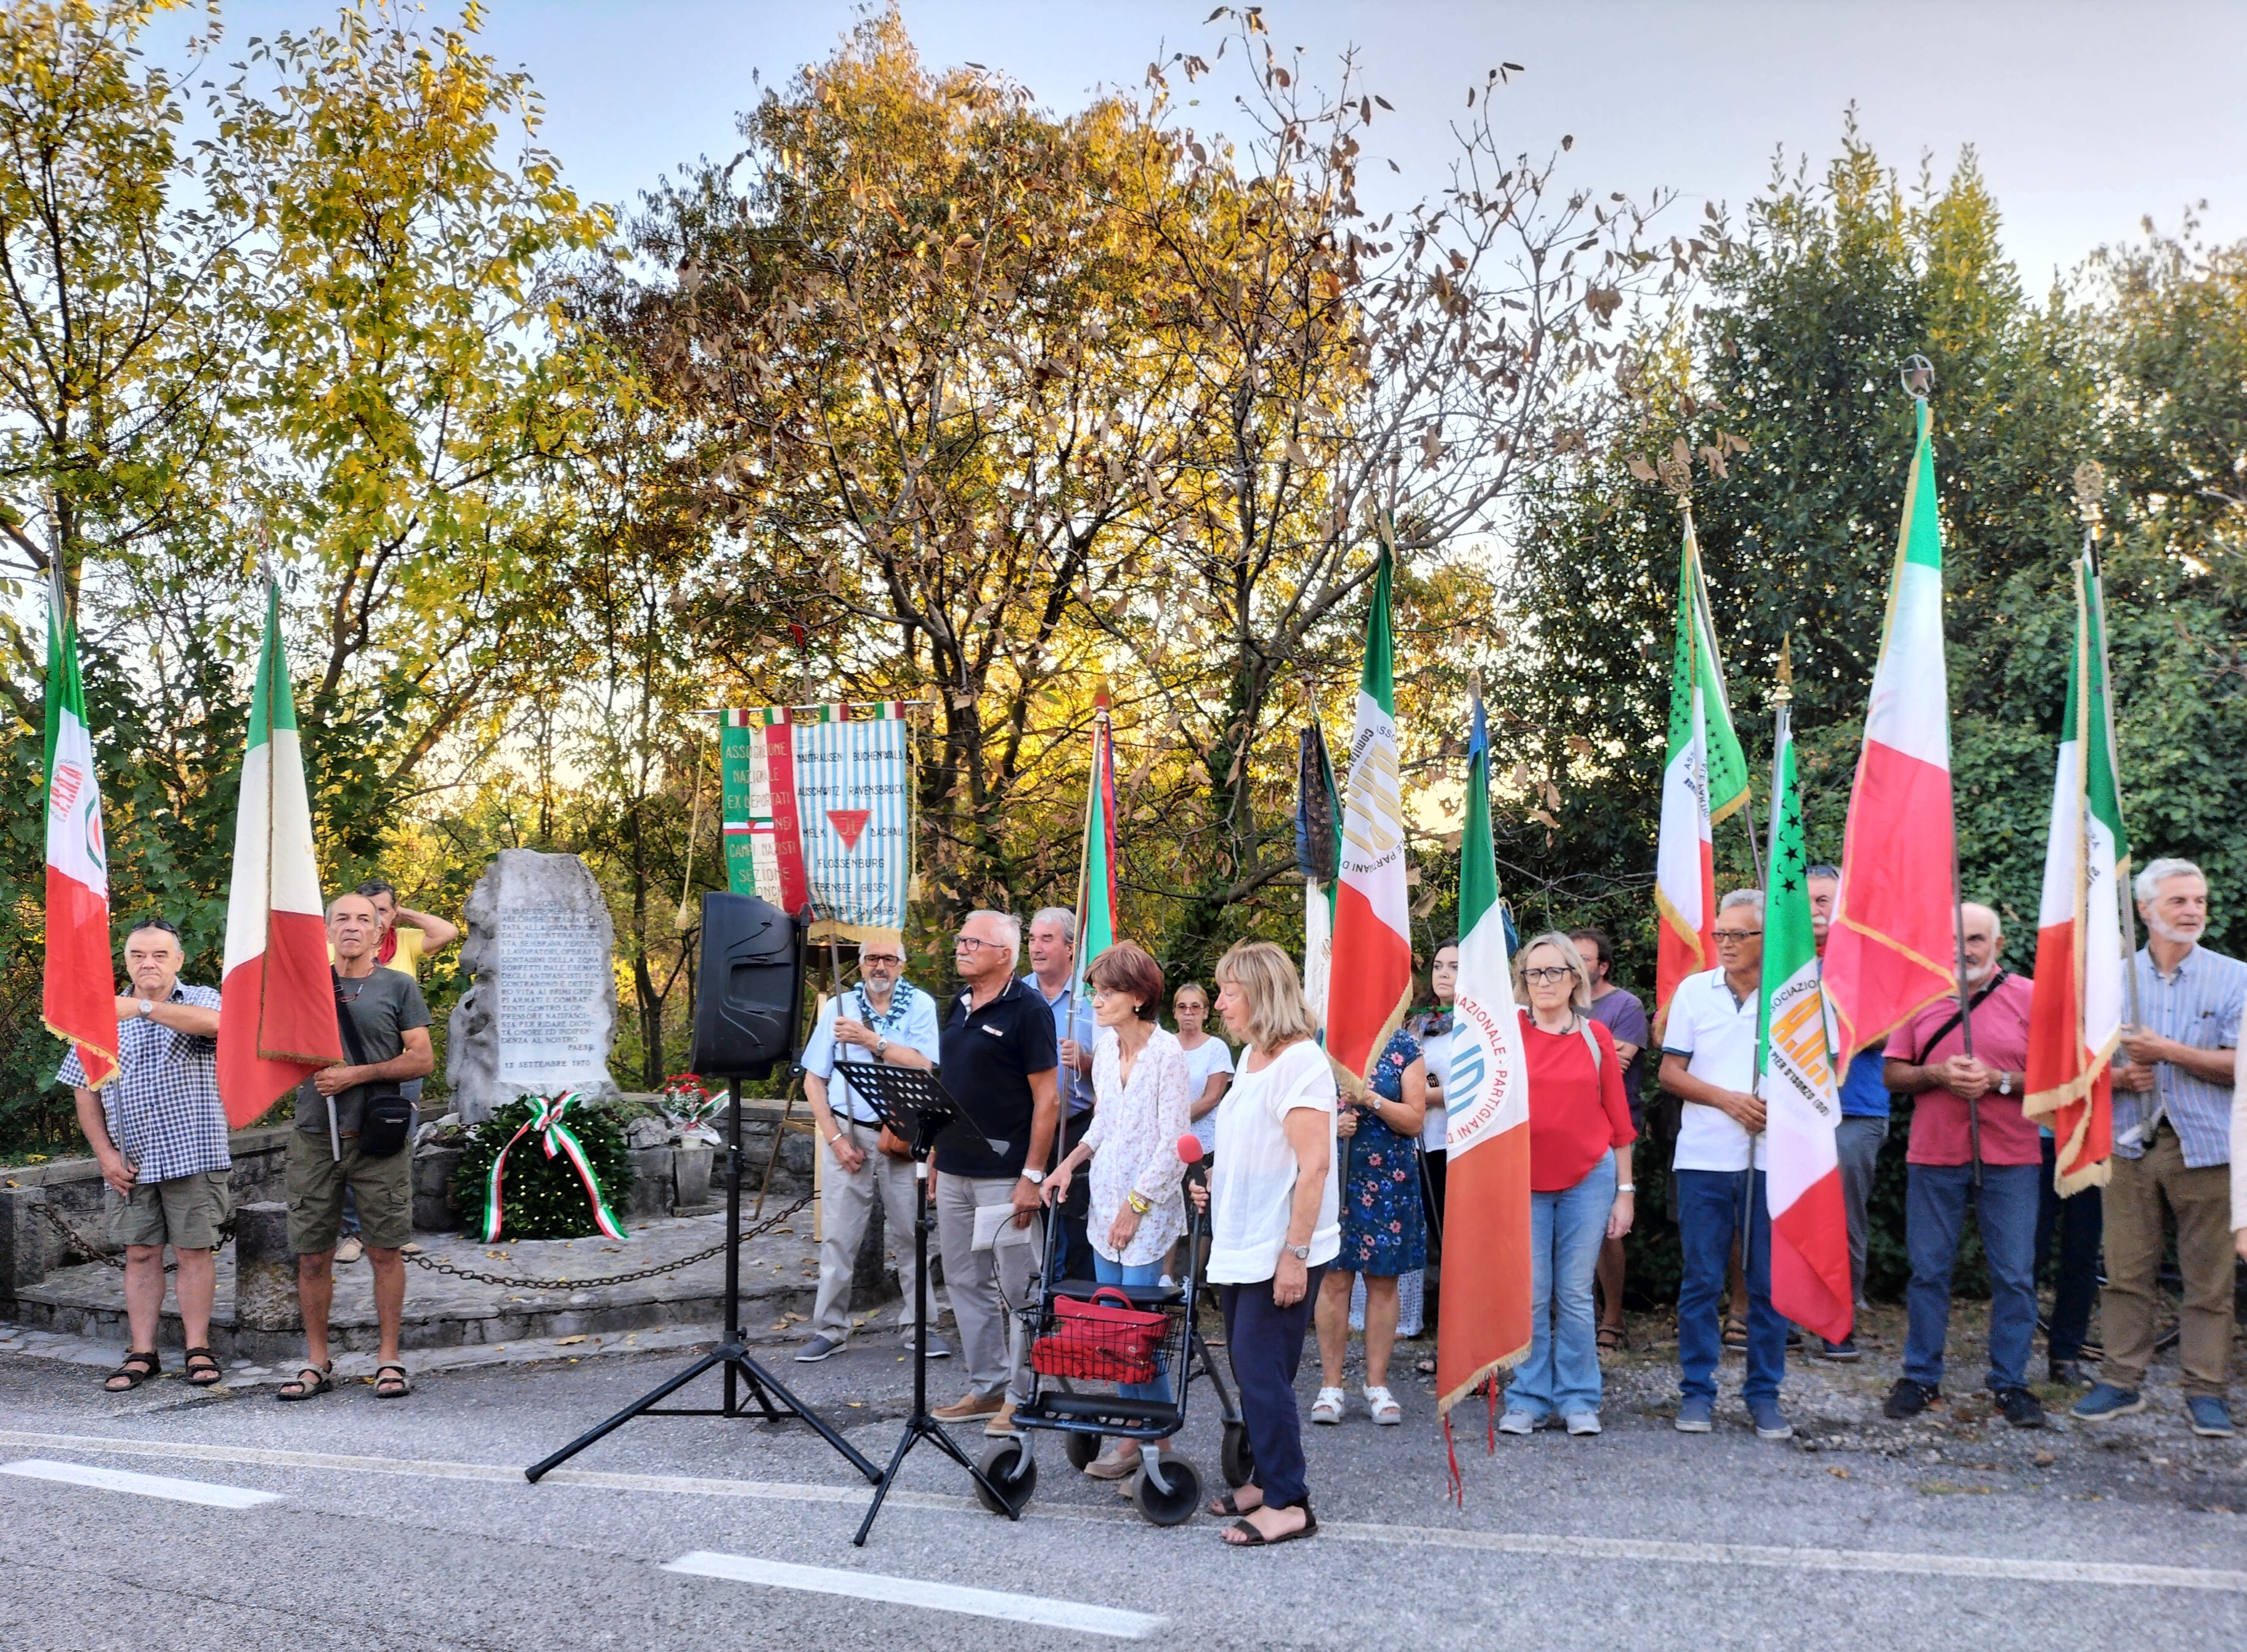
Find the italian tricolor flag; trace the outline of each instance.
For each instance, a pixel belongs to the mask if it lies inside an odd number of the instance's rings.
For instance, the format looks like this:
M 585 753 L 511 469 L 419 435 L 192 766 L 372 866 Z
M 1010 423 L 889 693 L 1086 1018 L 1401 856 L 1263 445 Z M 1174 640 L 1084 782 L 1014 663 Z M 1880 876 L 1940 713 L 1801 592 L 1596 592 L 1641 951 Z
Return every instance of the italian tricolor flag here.
M 112 959 L 103 820 L 73 628 L 70 621 L 58 563 L 51 568 L 45 716 L 45 946 L 42 1015 L 48 1030 L 74 1044 L 91 1089 L 105 1085 L 117 1072 L 118 1027 L 115 975 Z
M 1915 461 L 1908 487 L 1882 638 L 1846 828 L 1841 880 L 1825 953 L 1825 990 L 1834 1009 L 1841 1051 L 1857 1052 L 1886 1035 L 1921 1007 L 1956 989 L 1954 836 L 1942 603 L 1943 562 L 1929 417 L 1921 400 Z
M 1489 816 L 1490 761 L 1483 705 L 1474 698 L 1460 866 L 1460 958 L 1450 1061 L 1445 1083 L 1448 1163 L 1438 1359 L 1439 1407 L 1447 1420 L 1451 1408 L 1497 1371 L 1521 1360 L 1532 1338 L 1528 1093 L 1519 1016 L 1513 1000 Z
M 265 631 L 251 707 L 242 782 L 228 918 L 217 1066 L 222 1100 L 230 1126 L 244 1127 L 312 1072 L 343 1060 L 304 775 L 281 629 L 278 585 L 269 582 Z
M 2110 1062 L 2122 1021 L 2127 967 L 2120 905 L 2128 874 L 2128 853 L 2121 807 L 2111 701 L 2106 679 L 2102 594 L 2088 551 L 2076 568 L 2077 629 L 2056 773 L 2040 910 L 2024 1112 L 2049 1121 L 2057 1143 L 2055 1185 L 2063 1196 L 2108 1181 L 2112 1150 Z
M 1677 987 L 1690 975 L 1713 966 L 1715 903 L 1712 825 L 1747 804 L 1747 768 L 1731 721 L 1690 510 L 1685 515 L 1677 592 L 1668 751 L 1662 786 L 1656 894 L 1658 924 L 1655 1021 L 1658 1029 Z
M 1363 1097 L 1372 1066 L 1405 1012 L 1410 993 L 1411 962 L 1397 734 L 1394 713 L 1390 553 L 1384 543 L 1376 573 L 1349 770 L 1327 999 L 1327 1053 L 1342 1085 L 1352 1096 Z
M 1766 1109 L 1766 1195 L 1771 1222 L 1771 1298 L 1779 1314 L 1834 1342 L 1849 1336 L 1854 1314 L 1851 1268 L 1836 1143 L 1840 1109 L 1808 892 L 1803 824 L 1787 708 L 1781 704 L 1777 728 L 1759 1016 L 1759 1093 Z

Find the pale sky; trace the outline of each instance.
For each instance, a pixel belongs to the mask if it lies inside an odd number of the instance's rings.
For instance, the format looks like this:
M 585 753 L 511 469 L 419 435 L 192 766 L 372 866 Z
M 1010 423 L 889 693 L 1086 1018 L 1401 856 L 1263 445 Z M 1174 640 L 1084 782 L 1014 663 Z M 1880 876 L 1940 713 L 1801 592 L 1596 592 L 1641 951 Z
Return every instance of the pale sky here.
M 2227 241 L 2247 236 L 2247 105 L 2237 79 L 2247 54 L 2247 4 L 2194 0 L 1575 0 L 1509 4 L 1417 0 L 1275 0 L 1264 10 L 1274 42 L 1322 75 L 1343 44 L 1361 45 L 1370 86 L 1398 107 L 1372 136 L 1421 188 L 1435 183 L 1444 122 L 1501 58 L 1526 65 L 1498 106 L 1516 146 L 1541 154 L 1566 131 L 1576 138 L 1571 176 L 1640 196 L 1661 184 L 1683 193 L 1681 228 L 1711 198 L 1738 206 L 1767 178 L 1774 150 L 1828 157 L 1851 99 L 1882 159 L 1914 175 L 1923 151 L 1946 173 L 1964 143 L 1975 144 L 2005 219 L 2005 240 L 2032 292 L 2100 243 L 2135 236 L 2143 215 L 2172 229 L 2186 205 L 2207 198 L 2207 233 Z M 547 141 L 583 195 L 629 207 L 656 176 L 695 156 L 734 154 L 735 112 L 754 101 L 753 69 L 768 84 L 827 54 L 860 10 L 851 0 L 489 0 L 486 49 L 532 72 L 548 101 Z M 1054 109 L 1074 108 L 1098 85 L 1136 87 L 1161 45 L 1212 53 L 1216 30 L 1201 26 L 1215 0 L 906 0 L 905 18 L 927 58 L 945 65 L 972 60 L 1014 76 Z M 229 49 L 258 33 L 325 20 L 326 3 L 225 3 Z M 1192 113 L 1221 128 L 1226 99 Z

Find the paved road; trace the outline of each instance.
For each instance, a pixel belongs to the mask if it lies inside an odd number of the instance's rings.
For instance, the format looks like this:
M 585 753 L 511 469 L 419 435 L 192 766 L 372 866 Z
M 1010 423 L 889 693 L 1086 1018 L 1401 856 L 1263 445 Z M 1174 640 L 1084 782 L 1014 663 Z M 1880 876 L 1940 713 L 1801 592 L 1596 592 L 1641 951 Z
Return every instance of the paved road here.
M 2172 1419 L 2149 1418 L 2121 1451 L 2062 1431 L 1993 1434 L 1970 1404 L 1910 1430 L 1854 1421 L 1844 1391 L 1791 1380 L 1805 1442 L 1760 1444 L 1738 1422 L 1698 1439 L 1669 1429 L 1659 1354 L 1617 1375 L 1602 1438 L 1461 1439 L 1465 1506 L 1446 1497 L 1443 1441 L 1424 1391 L 1409 1393 L 1406 1426 L 1376 1430 L 1362 1416 L 1309 1440 L 1322 1537 L 1271 1554 L 1226 1552 L 1209 1518 L 1169 1531 L 1144 1525 L 1112 1491 L 1072 1474 L 1051 1442 L 1028 1518 L 1012 1526 L 974 1507 L 958 1471 L 923 1447 L 864 1552 L 848 1545 L 866 1495 L 842 1462 L 801 1430 L 688 1418 L 634 1423 L 536 1487 L 518 1471 L 679 1366 L 669 1355 L 430 1374 L 407 1403 L 380 1404 L 359 1383 L 307 1406 L 277 1406 L 265 1391 L 194 1398 L 173 1378 L 120 1400 L 95 1392 L 84 1369 L 46 1359 L 0 1358 L 0 1647 L 31 1649 L 162 1647 L 464 1649 L 741 1645 L 948 1649 L 1113 1644 L 1133 1636 L 1224 1648 L 1845 1646 L 2200 1649 L 2247 1644 L 2247 1456 L 2233 1442 L 2188 1458 Z M 906 1371 L 891 1349 L 863 1347 L 819 1368 L 776 1367 L 879 1460 L 895 1439 Z M 1215 1478 L 1216 1428 L 1205 1409 L 1188 1429 L 1187 1449 Z M 2094 1581 L 2052 1582 L 2039 1573 L 2055 1558 L 2096 1563 Z M 937 1598 L 932 1585 L 1035 1599 Z M 263 1493 L 248 1507 L 176 1500 Z M 125 1473 L 140 1490 L 81 1483 Z

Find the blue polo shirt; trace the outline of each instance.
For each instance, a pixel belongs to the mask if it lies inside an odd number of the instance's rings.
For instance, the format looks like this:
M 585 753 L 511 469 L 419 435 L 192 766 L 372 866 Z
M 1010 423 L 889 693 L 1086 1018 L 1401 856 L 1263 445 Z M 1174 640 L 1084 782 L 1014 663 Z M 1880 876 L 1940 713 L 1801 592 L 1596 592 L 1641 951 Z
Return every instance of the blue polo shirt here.
M 1843 1116 L 1890 1117 L 1891 1096 L 1883 1081 L 1885 1040 L 1858 1053 L 1849 1062 L 1841 1084 L 1840 1098 Z

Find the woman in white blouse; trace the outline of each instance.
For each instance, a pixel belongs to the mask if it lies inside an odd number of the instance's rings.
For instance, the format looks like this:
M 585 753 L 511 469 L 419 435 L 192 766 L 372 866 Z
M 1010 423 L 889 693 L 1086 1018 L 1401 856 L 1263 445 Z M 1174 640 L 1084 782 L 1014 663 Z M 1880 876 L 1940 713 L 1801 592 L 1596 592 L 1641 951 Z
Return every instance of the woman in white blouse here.
M 1185 1223 L 1178 1141 L 1189 1127 L 1188 1062 L 1178 1039 L 1156 1022 L 1164 987 L 1161 966 L 1143 948 L 1127 939 L 1102 951 L 1087 972 L 1098 1034 L 1093 1058 L 1094 1118 L 1083 1138 L 1045 1181 L 1043 1197 L 1055 1206 L 1065 1198 L 1078 1166 L 1091 1159 L 1088 1227 L 1095 1253 L 1096 1277 L 1101 1284 L 1154 1287 Z M 1137 1471 L 1139 1447 L 1132 1441 L 1112 1441 L 1086 1471 L 1099 1478 L 1122 1478 Z M 1165 1373 L 1151 1383 L 1119 1385 L 1119 1396 L 1167 1403 L 1171 1396 Z

